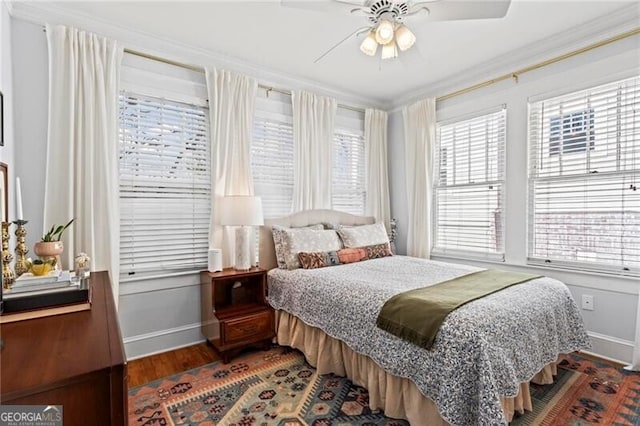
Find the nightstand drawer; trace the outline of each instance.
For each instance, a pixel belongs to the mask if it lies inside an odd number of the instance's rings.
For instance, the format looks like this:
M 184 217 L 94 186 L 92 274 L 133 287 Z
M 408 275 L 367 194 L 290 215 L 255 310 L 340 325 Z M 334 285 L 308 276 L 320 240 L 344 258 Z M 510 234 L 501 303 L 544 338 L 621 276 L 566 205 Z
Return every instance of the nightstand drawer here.
M 225 346 L 236 342 L 247 341 L 255 338 L 257 340 L 271 337 L 273 332 L 272 328 L 272 316 L 270 311 L 266 310 L 265 311 L 240 318 L 224 320 L 220 322 L 221 330 L 221 343 Z

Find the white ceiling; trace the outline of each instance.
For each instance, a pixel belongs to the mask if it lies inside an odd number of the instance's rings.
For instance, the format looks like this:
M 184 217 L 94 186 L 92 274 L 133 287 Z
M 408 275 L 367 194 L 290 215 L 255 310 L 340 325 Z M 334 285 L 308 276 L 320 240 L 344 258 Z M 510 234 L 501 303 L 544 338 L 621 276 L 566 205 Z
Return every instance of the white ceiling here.
M 314 65 L 314 60 L 331 46 L 359 27 L 366 25 L 366 18 L 285 7 L 277 0 L 250 2 L 236 1 L 181 2 L 159 1 L 123 2 L 78 1 L 54 3 L 60 8 L 117 25 L 209 50 L 223 56 L 300 78 L 378 102 L 386 103 L 445 80 L 449 76 L 457 74 L 522 47 L 615 12 L 633 3 L 640 8 L 640 1 L 535 1 L 513 0 L 505 18 L 496 19 L 432 22 L 418 18 L 407 19 L 406 24 L 417 36 L 416 45 L 408 51 L 401 52 L 398 59 L 381 61 L 378 57 L 367 57 L 359 51 L 360 39 L 352 38 Z

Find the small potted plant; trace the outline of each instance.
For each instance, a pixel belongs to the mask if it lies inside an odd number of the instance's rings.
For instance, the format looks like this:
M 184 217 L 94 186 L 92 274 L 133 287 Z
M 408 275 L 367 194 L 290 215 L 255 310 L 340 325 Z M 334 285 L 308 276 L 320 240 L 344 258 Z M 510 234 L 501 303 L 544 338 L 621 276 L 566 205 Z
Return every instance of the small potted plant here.
M 74 220 L 72 219 L 65 225 L 53 225 L 49 231 L 42 237 L 41 241 L 35 244 L 34 249 L 35 254 L 46 260 L 54 260 L 53 266 L 55 267 L 59 256 L 64 250 L 64 245 L 60 240 L 64 231 L 71 225 Z

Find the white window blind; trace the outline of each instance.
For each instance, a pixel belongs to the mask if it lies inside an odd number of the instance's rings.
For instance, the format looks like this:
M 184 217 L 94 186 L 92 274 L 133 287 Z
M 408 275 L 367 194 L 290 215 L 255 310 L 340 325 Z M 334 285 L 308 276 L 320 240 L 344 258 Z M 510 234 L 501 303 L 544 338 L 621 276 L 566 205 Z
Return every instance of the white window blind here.
M 436 254 L 504 260 L 504 173 L 506 126 L 506 108 L 473 118 L 437 125 L 434 176 L 434 239 L 433 253 Z
M 332 204 L 334 209 L 362 216 L 365 212 L 366 200 L 365 177 L 365 157 L 364 136 L 362 132 L 345 129 L 335 129 L 334 134 L 334 148 L 332 178 Z
M 291 213 L 294 181 L 293 128 L 291 96 L 274 92 L 270 93 L 259 91 L 256 102 L 251 152 L 251 163 L 254 186 L 254 193 L 262 198 L 264 217 L 269 218 L 285 216 Z M 334 156 L 332 170 L 332 198 L 333 208 L 356 214 L 364 214 L 366 198 L 365 182 L 364 141 L 364 113 L 338 108 L 333 141 Z
M 254 193 L 262 198 L 264 216 L 268 218 L 281 217 L 289 214 L 291 210 L 293 190 L 293 130 L 291 124 L 273 119 L 255 117 L 254 122 L 251 155 L 252 172 L 254 183 Z
M 120 129 L 120 167 L 121 235 L 120 258 L 121 272 L 123 276 L 141 273 L 170 272 L 206 268 L 209 230 L 211 185 L 210 180 L 210 158 L 208 138 L 208 112 L 205 107 L 175 102 L 152 97 L 123 92 L 120 97 L 119 121 Z
M 529 153 L 529 258 L 530 262 L 633 275 L 640 275 L 640 193 L 638 189 L 640 173 L 640 77 L 629 79 L 537 102 L 530 104 Z

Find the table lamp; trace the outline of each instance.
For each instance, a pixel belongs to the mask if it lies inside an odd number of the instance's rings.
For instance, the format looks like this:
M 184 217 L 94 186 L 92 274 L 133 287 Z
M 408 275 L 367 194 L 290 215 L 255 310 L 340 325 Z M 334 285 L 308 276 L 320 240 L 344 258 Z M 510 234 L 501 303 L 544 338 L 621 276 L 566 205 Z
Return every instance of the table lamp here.
M 262 205 L 260 197 L 254 196 L 226 196 L 220 199 L 220 225 L 237 226 L 235 234 L 235 262 L 234 269 L 239 270 L 248 270 L 252 267 L 251 250 L 251 246 L 253 243 L 251 237 L 251 227 L 256 226 L 263 225 L 263 218 Z

